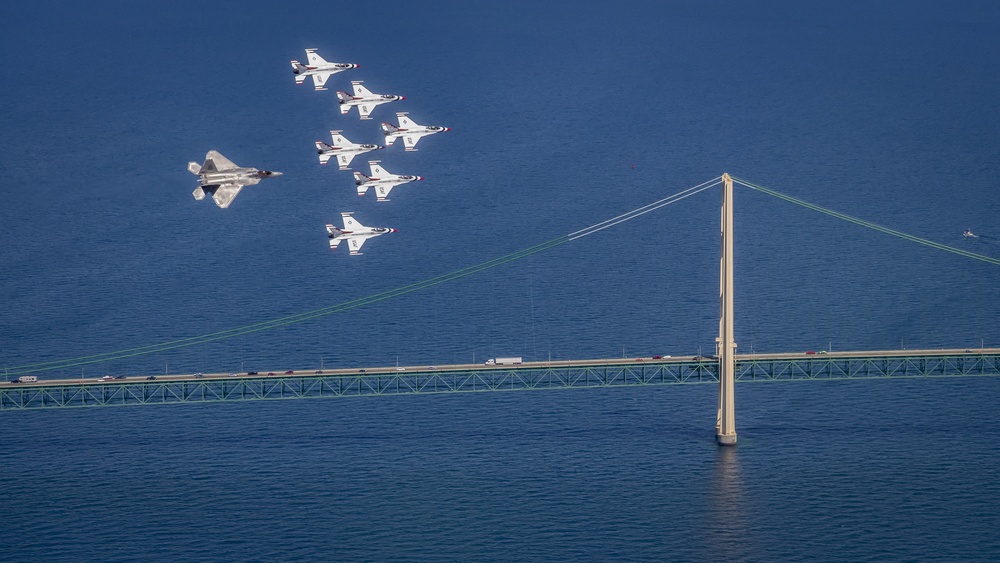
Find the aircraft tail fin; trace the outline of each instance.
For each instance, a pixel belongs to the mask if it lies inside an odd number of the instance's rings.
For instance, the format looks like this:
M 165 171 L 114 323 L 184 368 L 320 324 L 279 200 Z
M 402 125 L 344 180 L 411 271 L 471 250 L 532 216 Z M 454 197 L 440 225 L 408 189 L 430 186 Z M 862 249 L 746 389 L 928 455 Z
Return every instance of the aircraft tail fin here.
M 202 187 L 197 187 L 192 193 L 193 197 L 198 201 L 205 199 L 206 194 Z
M 372 179 L 362 173 L 356 171 L 353 173 L 355 178 L 355 182 L 357 186 L 357 191 L 359 196 L 363 196 L 367 191 L 370 186 L 368 183 Z
M 201 170 L 202 166 L 195 162 L 189 162 L 188 165 L 188 171 L 195 175 L 199 175 Z
M 385 137 L 385 141 L 387 146 L 391 146 L 396 138 L 395 136 L 398 132 L 399 128 L 391 123 L 383 122 L 381 125 L 382 132 Z
M 306 77 L 306 71 L 308 71 L 308 67 L 295 60 L 291 60 L 291 66 L 293 71 L 296 84 L 302 85 Z
M 338 238 L 342 231 L 338 229 L 331 224 L 326 224 L 326 230 L 328 234 L 329 239 L 329 243 L 331 250 L 336 250 L 339 244 L 342 239 Z
M 335 148 L 321 141 L 316 141 L 315 144 L 317 151 L 320 163 L 325 165 L 331 157 L 330 151 Z

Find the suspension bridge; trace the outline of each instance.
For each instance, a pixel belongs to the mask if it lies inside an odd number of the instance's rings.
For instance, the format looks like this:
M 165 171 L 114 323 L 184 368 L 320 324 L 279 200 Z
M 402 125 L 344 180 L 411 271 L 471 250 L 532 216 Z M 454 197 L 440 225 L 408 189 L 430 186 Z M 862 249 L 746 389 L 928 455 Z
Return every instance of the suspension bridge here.
M 736 381 L 843 380 L 874 378 L 1000 376 L 1000 348 L 932 350 L 905 350 L 737 355 L 734 337 L 733 270 L 734 245 L 732 196 L 734 183 L 891 236 L 999 266 L 997 259 L 914 236 L 821 207 L 727 174 L 595 225 L 489 261 L 409 285 L 324 308 L 219 332 L 102 354 L 6 368 L 17 380 L 0 384 L 0 411 L 36 409 L 340 397 L 693 384 L 717 384 L 719 388 L 716 434 L 719 445 L 736 445 L 734 385 Z M 722 184 L 720 229 L 720 310 L 716 354 L 710 357 L 610 359 L 534 362 L 496 366 L 469 364 L 434 366 L 403 366 L 273 373 L 194 374 L 90 379 L 37 379 L 30 375 L 203 344 L 298 323 L 412 293 L 505 264 L 590 235 Z

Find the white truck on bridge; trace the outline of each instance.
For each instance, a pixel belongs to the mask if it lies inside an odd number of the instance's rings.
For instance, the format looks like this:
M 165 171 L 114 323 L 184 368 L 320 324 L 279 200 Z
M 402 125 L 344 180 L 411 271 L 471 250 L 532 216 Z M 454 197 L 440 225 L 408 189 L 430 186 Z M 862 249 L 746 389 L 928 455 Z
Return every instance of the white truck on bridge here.
M 12 380 L 11 383 L 24 383 L 37 382 L 38 379 L 37 376 L 21 376 L 17 378 Z
M 522 357 L 498 357 L 489 359 L 485 363 L 485 365 L 514 365 L 522 363 Z

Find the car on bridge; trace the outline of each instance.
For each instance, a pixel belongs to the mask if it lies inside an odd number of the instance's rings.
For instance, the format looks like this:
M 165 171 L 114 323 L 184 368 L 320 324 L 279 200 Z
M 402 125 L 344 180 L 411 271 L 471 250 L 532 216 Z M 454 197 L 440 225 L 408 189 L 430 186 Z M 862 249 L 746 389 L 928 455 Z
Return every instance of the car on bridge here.
M 286 375 L 290 375 L 294 374 L 294 370 L 288 370 L 283 373 Z

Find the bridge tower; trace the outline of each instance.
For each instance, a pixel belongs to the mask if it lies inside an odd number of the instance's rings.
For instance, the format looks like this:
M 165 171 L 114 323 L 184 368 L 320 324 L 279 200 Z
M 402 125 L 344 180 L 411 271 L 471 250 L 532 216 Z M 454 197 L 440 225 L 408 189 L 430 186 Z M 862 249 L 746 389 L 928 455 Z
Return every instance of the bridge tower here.
M 733 256 L 733 180 L 727 172 L 722 175 L 723 191 L 721 214 L 720 300 L 720 312 L 719 335 L 716 341 L 716 356 L 719 362 L 719 398 L 716 431 L 718 445 L 731 446 L 737 444 L 737 436 L 735 426 L 734 388 L 735 374 L 735 358 L 736 344 L 734 339 Z

